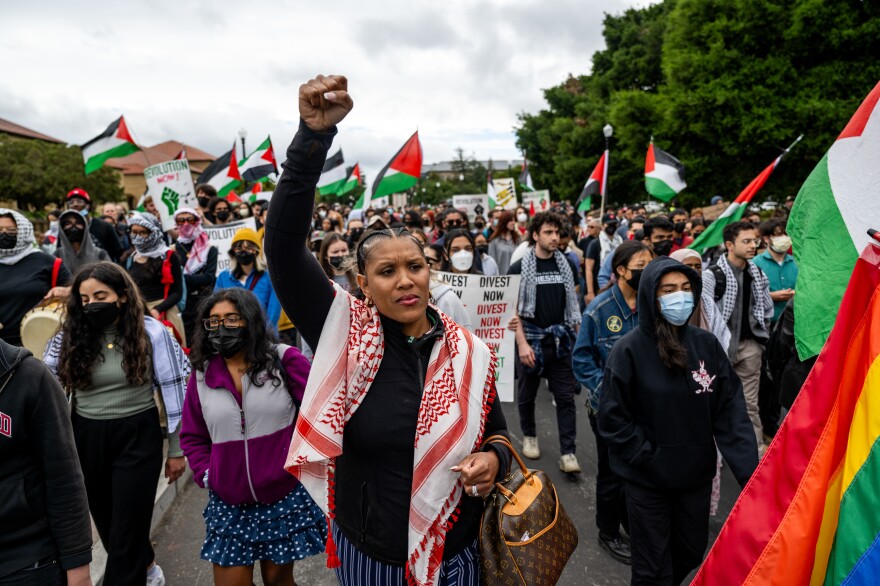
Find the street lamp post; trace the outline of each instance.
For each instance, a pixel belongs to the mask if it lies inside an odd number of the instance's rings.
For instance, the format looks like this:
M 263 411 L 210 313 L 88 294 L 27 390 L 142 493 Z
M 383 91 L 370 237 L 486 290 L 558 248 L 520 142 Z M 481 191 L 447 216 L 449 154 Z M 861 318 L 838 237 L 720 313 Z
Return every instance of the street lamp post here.
M 610 152 L 609 147 L 609 141 L 613 134 L 613 127 L 608 123 L 602 129 L 605 140 L 605 146 L 604 161 L 603 176 L 601 193 L 600 220 L 604 216 L 605 212 L 609 163 Z
M 242 151 L 241 160 L 244 160 L 246 156 L 245 142 L 247 134 L 247 130 L 243 127 L 238 131 L 238 135 L 241 141 Z

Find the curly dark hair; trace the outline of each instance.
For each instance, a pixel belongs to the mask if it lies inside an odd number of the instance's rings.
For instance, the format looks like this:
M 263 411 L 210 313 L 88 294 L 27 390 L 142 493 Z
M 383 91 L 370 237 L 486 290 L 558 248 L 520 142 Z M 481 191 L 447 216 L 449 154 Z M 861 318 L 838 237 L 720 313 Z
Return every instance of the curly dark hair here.
M 527 235 L 529 246 L 534 246 L 536 242 L 535 235 L 539 234 L 542 228 L 546 224 L 553 225 L 561 232 L 566 223 L 565 218 L 554 212 L 550 211 L 536 213 L 529 224 Z
M 152 377 L 151 345 L 144 324 L 144 318 L 147 307 L 136 284 L 125 270 L 111 262 L 103 261 L 82 266 L 74 277 L 63 323 L 60 330 L 63 334 L 58 366 L 58 380 L 67 391 L 90 388 L 92 381 L 92 368 L 101 353 L 101 340 L 103 332 L 91 324 L 84 312 L 80 292 L 81 283 L 89 279 L 96 279 L 110 288 L 122 299 L 121 310 L 117 324 L 117 332 L 123 348 L 122 366 L 129 384 L 138 386 L 146 384 Z
M 250 291 L 243 288 L 236 287 L 219 290 L 201 302 L 197 313 L 196 326 L 190 351 L 190 358 L 193 368 L 204 373 L 211 358 L 217 354 L 208 338 L 208 332 L 203 325 L 203 320 L 210 318 L 211 310 L 219 303 L 225 301 L 235 305 L 244 321 L 244 344 L 243 348 L 247 372 L 251 377 L 251 382 L 257 386 L 264 385 L 254 374 L 266 371 L 271 379 L 286 381 L 283 369 L 279 367 L 275 347 L 277 340 L 275 334 L 266 326 L 266 317 L 258 298 Z

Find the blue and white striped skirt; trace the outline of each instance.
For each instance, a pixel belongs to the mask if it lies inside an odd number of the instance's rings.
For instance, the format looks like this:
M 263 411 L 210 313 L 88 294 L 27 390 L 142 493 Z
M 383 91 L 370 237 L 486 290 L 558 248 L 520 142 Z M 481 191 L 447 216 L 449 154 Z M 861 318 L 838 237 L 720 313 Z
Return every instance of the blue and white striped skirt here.
M 337 549 L 337 553 L 342 565 L 335 570 L 340 586 L 406 586 L 405 567 L 392 566 L 376 561 L 358 550 L 347 540 L 338 526 L 334 524 L 332 530 Z M 480 586 L 480 559 L 476 541 L 472 545 L 467 547 L 453 558 L 442 563 L 437 586 Z

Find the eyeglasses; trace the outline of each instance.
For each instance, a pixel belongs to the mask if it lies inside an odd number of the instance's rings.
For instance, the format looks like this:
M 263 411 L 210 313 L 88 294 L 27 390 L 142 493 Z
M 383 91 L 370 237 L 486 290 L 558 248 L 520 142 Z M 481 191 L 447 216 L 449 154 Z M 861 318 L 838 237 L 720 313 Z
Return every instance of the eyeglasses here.
M 258 252 L 259 248 L 255 245 L 251 243 L 236 243 L 232 248 L 233 251 L 239 251 Z
M 6 227 L 0 228 L 0 233 L 6 234 L 10 234 L 15 235 L 18 231 L 17 227 L 13 226 L 15 227 Z
M 131 236 L 149 236 L 150 232 L 146 230 L 137 230 L 132 228 L 129 232 Z
M 183 217 L 179 217 L 175 219 L 175 221 L 177 225 L 181 226 L 185 224 L 195 224 L 199 221 L 196 218 L 192 217 L 185 218 Z
M 456 227 L 464 225 L 463 224 L 462 220 L 447 220 L 445 224 L 452 227 Z
M 743 244 L 748 245 L 753 244 L 758 245 L 762 242 L 760 238 L 754 238 L 752 239 L 742 239 L 740 242 Z
M 222 319 L 213 317 L 203 320 L 204 328 L 209 331 L 213 331 L 218 329 L 221 324 L 228 328 L 235 329 L 244 325 L 244 321 L 240 316 L 232 314 L 234 315 L 228 315 Z

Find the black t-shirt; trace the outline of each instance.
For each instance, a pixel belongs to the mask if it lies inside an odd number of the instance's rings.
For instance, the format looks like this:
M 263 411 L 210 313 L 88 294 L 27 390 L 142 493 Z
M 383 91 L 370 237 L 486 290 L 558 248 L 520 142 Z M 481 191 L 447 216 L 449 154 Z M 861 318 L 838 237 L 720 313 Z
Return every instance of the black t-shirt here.
M 565 311 L 567 303 L 564 277 L 558 269 L 555 258 L 546 259 L 536 258 L 536 301 L 534 318 L 523 318 L 541 328 L 545 328 L 555 324 L 565 323 Z M 518 260 L 509 267 L 508 274 L 520 275 L 522 260 Z M 566 257 L 574 279 L 578 273 L 577 266 Z
M 592 270 L 593 288 L 593 292 L 597 294 L 599 290 L 598 277 L 601 267 L 601 250 L 599 238 L 595 238 L 590 244 L 587 252 L 586 257 L 594 261 Z
M 586 257 L 588 253 L 589 247 L 593 240 L 596 238 L 588 235 L 577 242 L 578 248 L 583 252 L 583 256 Z
M 38 252 L 27 255 L 14 265 L 0 264 L 0 323 L 4 326 L 0 330 L 0 338 L 10 344 L 21 346 L 20 323 L 25 314 L 37 305 L 52 287 L 52 275 L 55 261 L 55 257 L 42 252 Z M 56 286 L 65 286 L 70 283 L 71 275 L 62 263 L 59 269 Z

